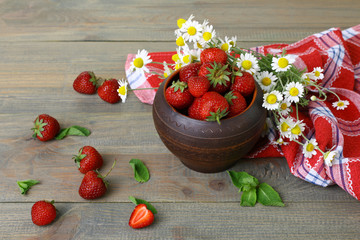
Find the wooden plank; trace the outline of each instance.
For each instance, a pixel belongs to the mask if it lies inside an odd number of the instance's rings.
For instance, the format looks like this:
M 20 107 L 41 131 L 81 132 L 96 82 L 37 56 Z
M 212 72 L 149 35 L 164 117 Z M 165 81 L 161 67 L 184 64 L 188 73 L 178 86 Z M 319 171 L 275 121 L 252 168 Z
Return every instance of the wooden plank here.
M 230 0 L 218 2 L 214 1 L 197 1 L 185 0 L 180 3 L 173 1 L 161 0 L 149 2 L 137 1 L 109 1 L 105 2 L 81 0 L 74 3 L 70 1 L 39 1 L 5 0 L 1 2 L 0 15 L 0 24 L 1 30 L 0 41 L 47 41 L 134 41 L 172 41 L 177 19 L 181 17 L 186 18 L 193 12 L 201 23 L 206 17 L 221 35 L 237 35 L 241 41 L 271 41 L 275 42 L 288 41 L 295 41 L 313 33 L 333 27 L 347 28 L 359 23 L 358 18 L 358 10 L 360 6 L 360 2 L 348 0 L 339 2 L 334 0 L 307 1 L 293 1 L 289 2 L 285 0 L 274 1 L 270 4 L 265 0 L 251 2 Z
M 1 238 L 6 239 L 26 239 L 30 240 L 45 239 L 59 239 L 63 240 L 72 239 L 260 239 L 287 239 L 291 240 L 298 239 L 322 239 L 326 240 L 337 239 L 358 239 L 360 232 L 358 227 L 360 212 L 358 204 L 329 202 L 331 203 L 314 202 L 306 203 L 287 204 L 285 208 L 271 207 L 265 207 L 259 204 L 254 208 L 241 207 L 236 203 L 153 203 L 158 210 L 153 225 L 140 230 L 131 229 L 127 224 L 134 205 L 130 203 L 86 203 L 82 204 L 54 203 L 58 210 L 58 217 L 51 225 L 40 227 L 34 225 L 31 221 L 30 211 L 32 203 L 17 204 L 11 203 L 0 204 L 0 222 L 7 224 L 0 224 Z
M 125 202 L 130 195 L 156 202 L 192 202 L 196 201 L 209 202 L 240 202 L 240 195 L 237 188 L 233 186 L 227 172 L 210 174 L 198 173 L 187 168 L 175 157 L 171 154 L 166 153 L 162 154 L 153 153 L 152 149 L 163 147 L 163 152 L 167 151 L 164 146 L 157 145 L 153 146 L 144 146 L 144 153 L 125 154 L 122 150 L 129 151 L 136 149 L 141 153 L 141 144 L 125 147 L 126 143 L 111 136 L 111 143 L 102 144 L 98 136 L 91 139 L 73 138 L 65 139 L 59 142 L 41 143 L 37 141 L 15 140 L 9 151 L 3 151 L 1 162 L 0 174 L 3 178 L 0 182 L 0 192 L 7 192 L 0 195 L 0 202 L 32 202 L 38 199 L 53 199 L 58 202 L 87 202 L 79 196 L 78 191 L 83 175 L 77 169 L 72 159 L 72 155 L 76 153 L 80 147 L 89 144 L 96 147 L 104 157 L 105 164 L 101 170 L 102 173 L 106 173 L 115 159 L 117 159 L 117 165 L 108 178 L 110 182 L 109 192 L 103 197 L 92 202 Z M 285 203 L 316 201 L 329 202 L 336 201 L 353 203 L 358 202 L 347 193 L 338 187 L 323 188 L 306 182 L 291 175 L 284 159 L 278 158 L 270 159 L 243 160 L 230 169 L 237 171 L 246 171 L 258 178 L 260 182 L 267 182 L 279 192 Z M 138 158 L 144 161 L 149 169 L 151 177 L 149 182 L 141 184 L 134 180 L 132 169 L 128 162 L 133 158 Z M 25 197 L 19 193 L 16 180 L 33 179 L 40 180 L 41 184 L 34 186 Z M 156 142 L 157 137 L 153 135 L 152 140 Z

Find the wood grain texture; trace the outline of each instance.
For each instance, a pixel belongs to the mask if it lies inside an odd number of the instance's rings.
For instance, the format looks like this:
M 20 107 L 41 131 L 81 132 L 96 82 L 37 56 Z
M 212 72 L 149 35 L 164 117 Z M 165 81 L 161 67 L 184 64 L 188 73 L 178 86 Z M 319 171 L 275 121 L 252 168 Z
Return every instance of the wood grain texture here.
M 204 239 L 275 239 L 287 239 L 291 240 L 300 239 L 322 239 L 326 240 L 337 239 L 345 240 L 358 239 L 360 232 L 358 227 L 360 212 L 358 205 L 346 203 L 322 203 L 318 202 L 308 203 L 288 203 L 285 208 L 267 207 L 258 204 L 253 208 L 240 207 L 238 203 L 170 203 L 154 204 L 158 211 L 153 225 L 140 230 L 131 229 L 128 225 L 129 217 L 134 207 L 133 203 L 85 203 L 81 204 L 55 203 L 59 215 L 52 224 L 44 227 L 35 226 L 31 221 L 30 213 L 31 203 L 18 204 L 8 203 L 0 205 L 0 222 L 7 222 L 0 225 L 0 231 L 3 239 L 39 240 L 48 239 L 60 240 L 75 239 L 193 239 L 199 240 Z
M 224 35 L 237 35 L 241 41 L 295 41 L 313 33 L 332 27 L 346 28 L 358 23 L 358 10 L 360 6 L 360 2 L 348 0 L 339 2 L 335 0 L 305 1 L 288 1 L 284 0 L 274 1 L 270 4 L 266 0 L 246 2 L 233 0 L 223 1 L 197 1 L 185 0 L 181 2 L 162 0 L 148 2 L 144 1 L 101 1 L 92 1 L 82 0 L 74 2 L 69 0 L 65 1 L 2 0 L 0 10 L 0 24 L 1 30 L 0 41 L 59 41 L 173 41 L 173 31 L 176 27 L 176 19 L 181 18 L 187 18 L 192 12 L 199 19 L 208 18 L 218 32 Z

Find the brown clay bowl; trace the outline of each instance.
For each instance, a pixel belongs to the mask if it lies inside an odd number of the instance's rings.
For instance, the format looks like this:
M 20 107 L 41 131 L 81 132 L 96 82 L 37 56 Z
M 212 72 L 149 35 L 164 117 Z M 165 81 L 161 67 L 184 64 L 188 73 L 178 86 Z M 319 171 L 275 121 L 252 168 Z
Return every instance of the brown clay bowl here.
M 258 83 L 252 97 L 249 100 L 249 105 L 246 110 L 239 115 L 226 119 L 222 119 L 220 125 L 216 122 L 210 122 L 193 119 L 175 110 L 166 100 L 164 95 L 166 88 L 174 80 L 179 79 L 179 71 L 175 71 L 161 84 L 156 94 L 153 105 L 153 118 L 156 129 L 161 139 L 167 148 L 177 157 L 181 160 L 184 165 L 191 169 L 199 172 L 210 173 L 220 172 L 229 168 L 251 150 L 258 140 L 260 136 L 264 126 L 266 115 L 266 110 L 262 107 L 263 95 Z

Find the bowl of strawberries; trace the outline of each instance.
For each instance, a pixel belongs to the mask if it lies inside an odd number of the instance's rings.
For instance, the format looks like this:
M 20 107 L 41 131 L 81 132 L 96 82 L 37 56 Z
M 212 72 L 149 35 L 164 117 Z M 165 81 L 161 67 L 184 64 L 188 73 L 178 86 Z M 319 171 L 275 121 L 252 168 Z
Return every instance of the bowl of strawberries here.
M 226 53 L 218 48 L 210 48 L 202 51 L 199 62 L 189 64 L 173 72 L 160 86 L 156 94 L 153 105 L 153 118 L 155 127 L 164 145 L 189 168 L 198 172 L 211 173 L 220 172 L 229 168 L 248 153 L 254 146 L 259 139 L 264 127 L 266 116 L 266 110 L 262 106 L 263 94 L 261 89 L 254 79 L 251 73 L 239 70 L 234 63 L 230 62 Z

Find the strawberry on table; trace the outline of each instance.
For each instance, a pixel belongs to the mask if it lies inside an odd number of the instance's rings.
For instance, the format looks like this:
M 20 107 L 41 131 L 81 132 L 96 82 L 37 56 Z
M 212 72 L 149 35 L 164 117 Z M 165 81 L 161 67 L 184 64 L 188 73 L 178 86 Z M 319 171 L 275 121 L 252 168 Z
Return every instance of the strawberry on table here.
M 96 93 L 97 85 L 97 80 L 98 80 L 93 72 L 89 71 L 85 71 L 81 73 L 80 73 L 75 80 L 74 79 L 73 86 L 74 90 L 80 93 L 85 94 L 94 94 Z
M 200 76 L 193 76 L 189 78 L 188 83 L 188 88 L 191 94 L 195 97 L 200 97 L 208 91 L 210 87 L 210 82 L 206 77 Z
M 226 116 L 228 112 L 229 108 L 229 105 L 227 101 L 223 96 L 216 92 L 212 91 L 205 93 L 201 98 L 201 107 L 199 108 L 199 112 L 200 120 L 213 121 L 217 121 L 220 125 L 220 119 Z
M 85 146 L 81 148 L 80 149 L 77 156 L 76 154 L 73 158 L 78 167 L 80 172 L 86 174 L 88 171 L 100 169 L 103 164 L 103 158 L 95 148 L 91 146 Z
M 108 183 L 105 179 L 109 174 L 111 172 L 115 165 L 116 161 L 115 160 L 112 166 L 112 167 L 108 173 L 104 176 L 103 176 L 99 173 L 98 172 L 93 170 L 86 173 L 82 181 L 78 191 L 80 196 L 85 199 L 89 200 L 99 198 L 104 195 L 107 191 Z
M 246 100 L 245 99 L 239 92 L 235 91 L 229 91 L 225 96 L 225 97 L 228 102 L 230 107 L 229 110 L 227 117 L 231 117 L 239 114 L 245 110 L 247 106 Z
M 224 66 L 227 62 L 228 58 L 227 54 L 224 50 L 217 48 L 207 48 L 202 51 L 200 55 L 200 59 L 202 63 L 210 62 L 211 63 L 215 62 L 218 63 L 222 63 Z
M 183 82 L 188 82 L 188 79 L 193 76 L 197 76 L 201 65 L 201 63 L 199 62 L 195 63 L 191 63 L 185 66 L 180 68 L 179 73 L 179 80 Z
M 38 139 L 41 141 L 47 141 L 53 139 L 58 134 L 60 130 L 60 126 L 57 120 L 53 117 L 47 114 L 41 114 L 35 119 L 34 124 L 34 128 L 31 129 L 34 131 L 33 137 Z
M 167 88 L 165 92 L 165 97 L 169 104 L 175 108 L 179 110 L 184 109 L 190 106 L 194 98 L 189 91 L 188 86 L 186 82 L 182 82 L 178 80 L 179 81 L 173 81 L 172 85 L 168 87 Z
M 102 85 L 98 88 L 98 94 L 101 99 L 109 103 L 113 104 L 119 102 L 121 98 L 120 97 L 118 93 L 118 90 L 120 86 L 118 82 L 118 80 L 114 79 L 107 79 L 109 80 L 105 80 Z
M 254 78 L 251 73 L 245 72 L 241 72 L 241 76 L 235 76 L 234 81 L 231 86 L 230 89 L 231 90 L 237 91 L 243 95 L 245 97 L 249 96 L 250 95 L 254 92 L 255 86 L 255 82 Z
M 33 223 L 39 226 L 47 225 L 51 223 L 56 217 L 56 209 L 53 204 L 53 200 L 52 202 L 43 201 L 43 200 L 35 203 L 32 207 L 31 211 L 31 215 Z
M 142 228 L 148 226 L 152 224 L 154 220 L 154 214 L 149 210 L 147 208 L 145 204 L 138 204 L 133 211 L 130 217 L 129 222 L 129 226 L 135 229 Z

